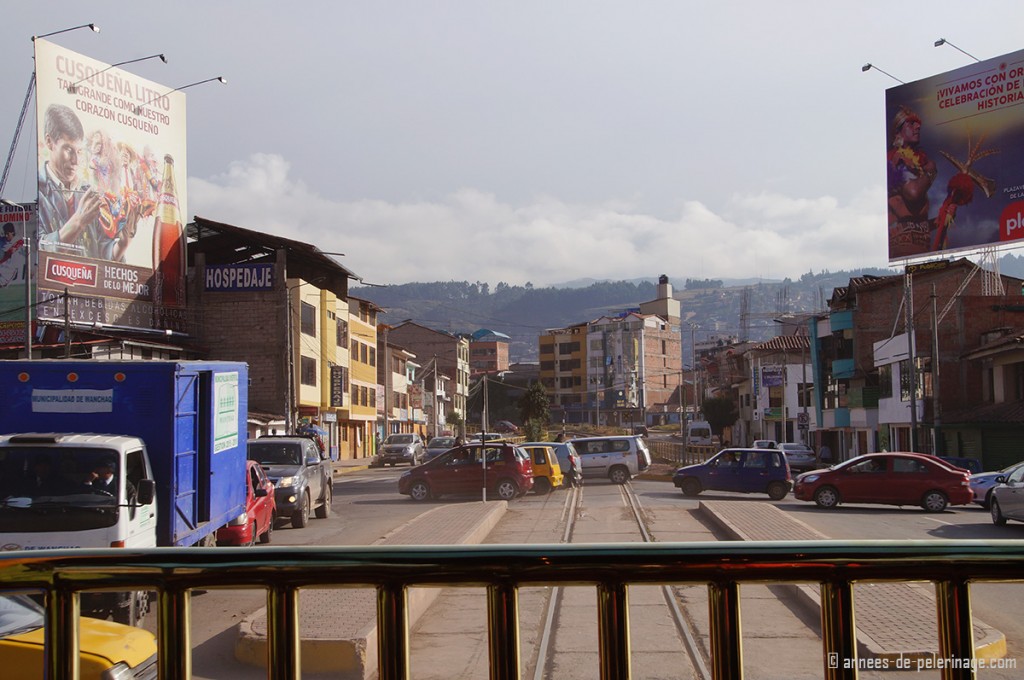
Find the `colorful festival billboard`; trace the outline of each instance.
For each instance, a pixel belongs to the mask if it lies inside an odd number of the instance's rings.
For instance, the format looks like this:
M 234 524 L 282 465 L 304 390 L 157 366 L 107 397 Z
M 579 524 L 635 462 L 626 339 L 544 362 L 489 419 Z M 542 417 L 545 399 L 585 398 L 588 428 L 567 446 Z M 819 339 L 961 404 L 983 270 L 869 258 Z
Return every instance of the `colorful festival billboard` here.
M 1024 146 L 1024 51 L 1020 51 L 886 90 L 887 135 L 888 234 L 889 262 L 1003 245 L 1024 245 L 1024 156 L 1019 152 Z
M 38 141 L 38 200 L 37 319 L 64 320 L 64 290 L 69 291 L 71 323 L 144 329 L 185 331 L 185 245 L 182 216 L 186 214 L 186 119 L 184 94 L 37 38 L 35 45 Z

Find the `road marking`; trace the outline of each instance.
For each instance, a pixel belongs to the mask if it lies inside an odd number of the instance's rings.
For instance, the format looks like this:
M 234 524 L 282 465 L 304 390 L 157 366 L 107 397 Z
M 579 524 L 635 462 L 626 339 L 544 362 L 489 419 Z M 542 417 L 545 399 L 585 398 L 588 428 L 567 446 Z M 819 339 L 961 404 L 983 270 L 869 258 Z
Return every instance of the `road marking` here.
M 924 519 L 947 525 L 950 526 L 954 526 L 954 524 L 953 523 L 938 519 L 930 517 L 925 517 Z

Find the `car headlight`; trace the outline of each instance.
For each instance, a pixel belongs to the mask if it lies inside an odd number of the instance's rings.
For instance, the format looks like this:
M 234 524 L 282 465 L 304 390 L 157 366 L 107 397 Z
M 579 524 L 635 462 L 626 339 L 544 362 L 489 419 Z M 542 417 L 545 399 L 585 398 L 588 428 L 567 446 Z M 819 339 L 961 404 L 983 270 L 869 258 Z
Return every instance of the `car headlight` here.
M 797 481 L 808 483 L 812 483 L 816 481 L 820 478 L 820 475 L 814 474 L 806 476 L 801 476 Z
M 243 512 L 242 514 L 234 518 L 227 523 L 227 526 L 243 526 L 247 524 L 248 517 L 246 512 Z
M 136 677 L 133 670 L 125 661 L 120 661 L 110 668 L 104 671 L 101 675 L 101 680 L 132 680 Z
M 296 477 L 292 476 L 284 477 L 279 480 L 276 485 L 278 487 L 289 487 L 294 485 Z
M 401 476 L 401 478 L 406 478 L 411 476 L 412 475 L 411 471 L 405 471 Z

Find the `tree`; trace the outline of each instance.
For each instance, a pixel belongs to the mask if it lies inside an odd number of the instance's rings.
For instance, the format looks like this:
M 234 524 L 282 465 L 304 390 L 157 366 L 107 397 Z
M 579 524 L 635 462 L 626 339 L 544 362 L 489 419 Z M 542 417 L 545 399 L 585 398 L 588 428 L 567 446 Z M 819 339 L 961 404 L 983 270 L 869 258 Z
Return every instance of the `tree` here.
M 550 419 L 550 403 L 543 384 L 539 382 L 533 382 L 519 400 L 519 412 L 525 434 L 528 440 L 535 441 L 542 438 Z
M 730 399 L 722 397 L 716 397 L 705 399 L 702 404 L 702 411 L 714 434 L 721 436 L 725 428 L 730 427 L 737 422 L 739 415 L 737 407 L 734 401 Z

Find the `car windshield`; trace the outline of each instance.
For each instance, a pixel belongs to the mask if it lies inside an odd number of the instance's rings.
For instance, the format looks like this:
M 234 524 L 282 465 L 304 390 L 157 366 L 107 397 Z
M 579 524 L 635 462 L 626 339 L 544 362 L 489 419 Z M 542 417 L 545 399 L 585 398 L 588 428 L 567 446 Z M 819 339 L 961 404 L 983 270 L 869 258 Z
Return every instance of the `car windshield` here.
M 401 435 L 391 435 L 386 439 L 385 444 L 394 445 L 399 445 L 412 444 L 414 441 L 414 436 L 410 434 L 405 434 Z
M 301 444 L 294 442 L 254 442 L 249 444 L 248 453 L 248 458 L 264 465 L 302 465 Z
M 27 597 L 5 595 L 0 597 L 0 637 L 6 637 L 18 633 L 43 627 L 43 608 Z
M 448 437 L 438 437 L 430 440 L 427 448 L 450 448 L 454 446 L 454 438 Z

